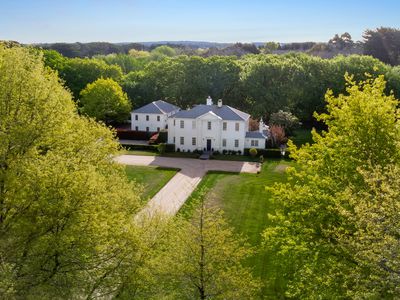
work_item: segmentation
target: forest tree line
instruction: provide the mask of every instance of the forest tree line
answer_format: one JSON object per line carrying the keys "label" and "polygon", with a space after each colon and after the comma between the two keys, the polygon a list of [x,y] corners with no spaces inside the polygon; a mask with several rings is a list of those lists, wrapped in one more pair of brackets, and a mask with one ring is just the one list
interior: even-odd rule
{"label": "forest tree line", "polygon": [[263,117],[268,119],[271,114],[280,110],[290,111],[304,122],[312,122],[314,111],[323,112],[325,106],[324,95],[329,88],[336,95],[345,91],[345,74],[354,75],[354,80],[363,80],[383,74],[388,83],[386,93],[393,91],[397,97],[400,93],[400,66],[390,66],[370,56],[356,55],[344,56],[340,55],[330,59],[326,59],[301,53],[288,53],[283,55],[269,54],[251,54],[240,57],[230,56],[215,56],[207,57],[180,55],[172,47],[161,46],[149,51],[131,49],[128,54],[113,54],[97,56],[90,58],[67,58],[53,50],[43,50],[45,63],[57,71],[73,94],[75,100],[79,100],[81,91],[89,84],[100,78],[111,78],[119,84],[130,100],[134,109],[155,100],[163,99],[184,109],[203,102],[208,95],[215,99],[223,99],[224,103],[250,113],[255,118]]}

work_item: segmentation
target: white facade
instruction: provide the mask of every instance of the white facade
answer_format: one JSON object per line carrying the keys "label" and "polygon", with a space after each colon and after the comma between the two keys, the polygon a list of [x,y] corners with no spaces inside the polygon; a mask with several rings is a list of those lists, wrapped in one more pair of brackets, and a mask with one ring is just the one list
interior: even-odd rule
{"label": "white facade", "polygon": [[173,117],[168,119],[168,143],[175,144],[175,149],[179,149],[185,151],[192,151],[196,150],[209,151],[216,151],[231,150],[240,151],[243,153],[245,146],[245,133],[248,127],[248,121],[236,121],[224,120],[212,112],[207,112],[207,113],[195,119],[183,118],[175,118]]}
{"label": "white facade", "polygon": [[157,132],[161,130],[162,129],[166,129],[168,117],[167,114],[160,114],[142,113],[138,113],[132,112],[131,115],[131,129],[137,131],[144,131]]}
{"label": "white facade", "polygon": [[154,101],[142,107],[131,112],[131,130],[138,131],[158,132],[163,129],[167,129],[167,122],[168,118],[180,110],[180,108],[166,102],[162,100],[157,100],[159,101]]}
{"label": "white facade", "polygon": [[208,97],[205,105],[197,105],[188,110],[180,110],[179,108],[160,100],[149,104],[132,112],[132,130],[141,131],[159,131],[162,129],[168,129],[168,144],[175,144],[175,149],[184,152],[197,150],[204,151],[235,151],[243,154],[245,148],[256,148],[260,149],[265,148],[267,138],[264,133],[266,127],[262,121],[260,121],[260,131],[249,132],[249,123],[250,115],[226,105],[222,105],[222,100],[219,100],[217,105],[213,105],[212,99]]}

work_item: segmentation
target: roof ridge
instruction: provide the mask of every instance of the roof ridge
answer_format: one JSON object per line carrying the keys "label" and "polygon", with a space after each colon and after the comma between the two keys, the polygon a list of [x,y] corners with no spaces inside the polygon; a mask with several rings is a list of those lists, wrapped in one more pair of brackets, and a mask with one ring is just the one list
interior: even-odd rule
{"label": "roof ridge", "polygon": [[224,105],[226,106],[230,109],[237,115],[242,119],[244,120],[243,116],[241,116],[238,112],[245,114],[249,116],[250,116],[250,115],[237,109],[232,107],[228,105]]}
{"label": "roof ridge", "polygon": [[164,110],[159,107],[156,103],[157,101],[161,101],[163,100],[159,100],[151,102],[163,113],[166,113]]}

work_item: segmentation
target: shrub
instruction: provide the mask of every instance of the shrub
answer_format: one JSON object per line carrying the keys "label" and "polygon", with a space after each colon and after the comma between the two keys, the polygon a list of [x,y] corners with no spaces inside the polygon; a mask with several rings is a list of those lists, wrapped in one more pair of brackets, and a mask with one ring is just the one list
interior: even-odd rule
{"label": "shrub", "polygon": [[154,152],[158,151],[158,150],[157,146],[153,145],[149,145],[143,144],[145,145],[124,145],[124,148],[128,150],[134,150],[149,151]]}
{"label": "shrub", "polygon": [[237,153],[239,154],[237,155],[239,155],[243,154],[242,153],[241,149],[240,151],[239,149]]}
{"label": "shrub", "polygon": [[165,152],[175,152],[175,144],[166,144],[166,147]]}
{"label": "shrub", "polygon": [[216,155],[220,155],[220,153],[217,149],[217,151],[214,151],[213,154]]}
{"label": "shrub", "polygon": [[222,154],[226,155],[228,151],[225,149],[222,151]]}
{"label": "shrub", "polygon": [[157,149],[160,154],[164,154],[166,150],[166,144],[164,143],[160,143],[157,147]]}
{"label": "shrub", "polygon": [[258,153],[256,148],[251,148],[249,151],[250,156],[254,157],[253,158],[257,156],[257,152]]}
{"label": "shrub", "polygon": [[[280,149],[273,148],[271,149],[257,149],[258,155],[263,156],[263,160],[266,158],[281,158],[281,154]],[[244,149],[244,155],[250,155],[249,153],[250,149],[249,148],[245,148],[247,149]],[[286,157],[290,157],[290,154],[287,150],[285,156]]]}
{"label": "shrub", "polygon": [[135,131],[131,130],[117,129],[116,132],[116,134],[119,139],[138,140],[149,140],[149,139],[153,133],[145,131]]}
{"label": "shrub", "polygon": [[177,148],[176,152],[180,152],[180,148]]}

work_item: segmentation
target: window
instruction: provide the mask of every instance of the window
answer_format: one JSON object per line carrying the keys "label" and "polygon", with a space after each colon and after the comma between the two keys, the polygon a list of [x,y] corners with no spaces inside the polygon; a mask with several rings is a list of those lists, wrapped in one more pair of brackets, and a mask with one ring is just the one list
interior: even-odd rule
{"label": "window", "polygon": [[234,143],[234,147],[237,147],[235,148],[239,147],[239,141],[237,138]]}
{"label": "window", "polygon": [[159,132],[160,131],[160,127],[157,127],[157,132]]}
{"label": "window", "polygon": [[238,131],[239,131],[239,128],[240,124],[239,123],[235,123],[235,130]]}
{"label": "window", "polygon": [[146,127],[146,131],[149,132],[149,127]]}
{"label": "window", "polygon": [[138,119],[138,115],[136,113],[135,118],[136,122]]}
{"label": "window", "polygon": [[223,131],[226,131],[227,129],[227,122],[223,122]]}
{"label": "window", "polygon": [[175,120],[176,121],[174,118],[173,123],[174,127],[176,124]]}
{"label": "window", "polygon": [[208,121],[207,126],[208,130],[211,130],[211,123],[212,122]]}
{"label": "window", "polygon": [[157,121],[160,121],[160,116],[157,116]]}
{"label": "window", "polygon": [[222,147],[226,147],[226,139],[223,139],[222,142]]}
{"label": "window", "polygon": [[135,130],[138,131],[139,130],[137,125],[136,127],[135,125]]}
{"label": "window", "polygon": [[149,115],[146,115],[146,121],[149,121]]}
{"label": "window", "polygon": [[258,147],[258,140],[251,140],[251,146],[253,146]]}
{"label": "window", "polygon": [[196,144],[196,137],[192,137],[192,145],[195,146]]}
{"label": "window", "polygon": [[194,121],[196,120],[192,121],[192,129],[196,129],[196,121]]}
{"label": "window", "polygon": [[184,137],[180,137],[180,144],[183,145],[184,145]]}
{"label": "window", "polygon": [[175,145],[175,135],[173,138],[173,142]]}
{"label": "window", "polygon": [[184,128],[184,120],[181,120],[180,123],[180,128]]}

